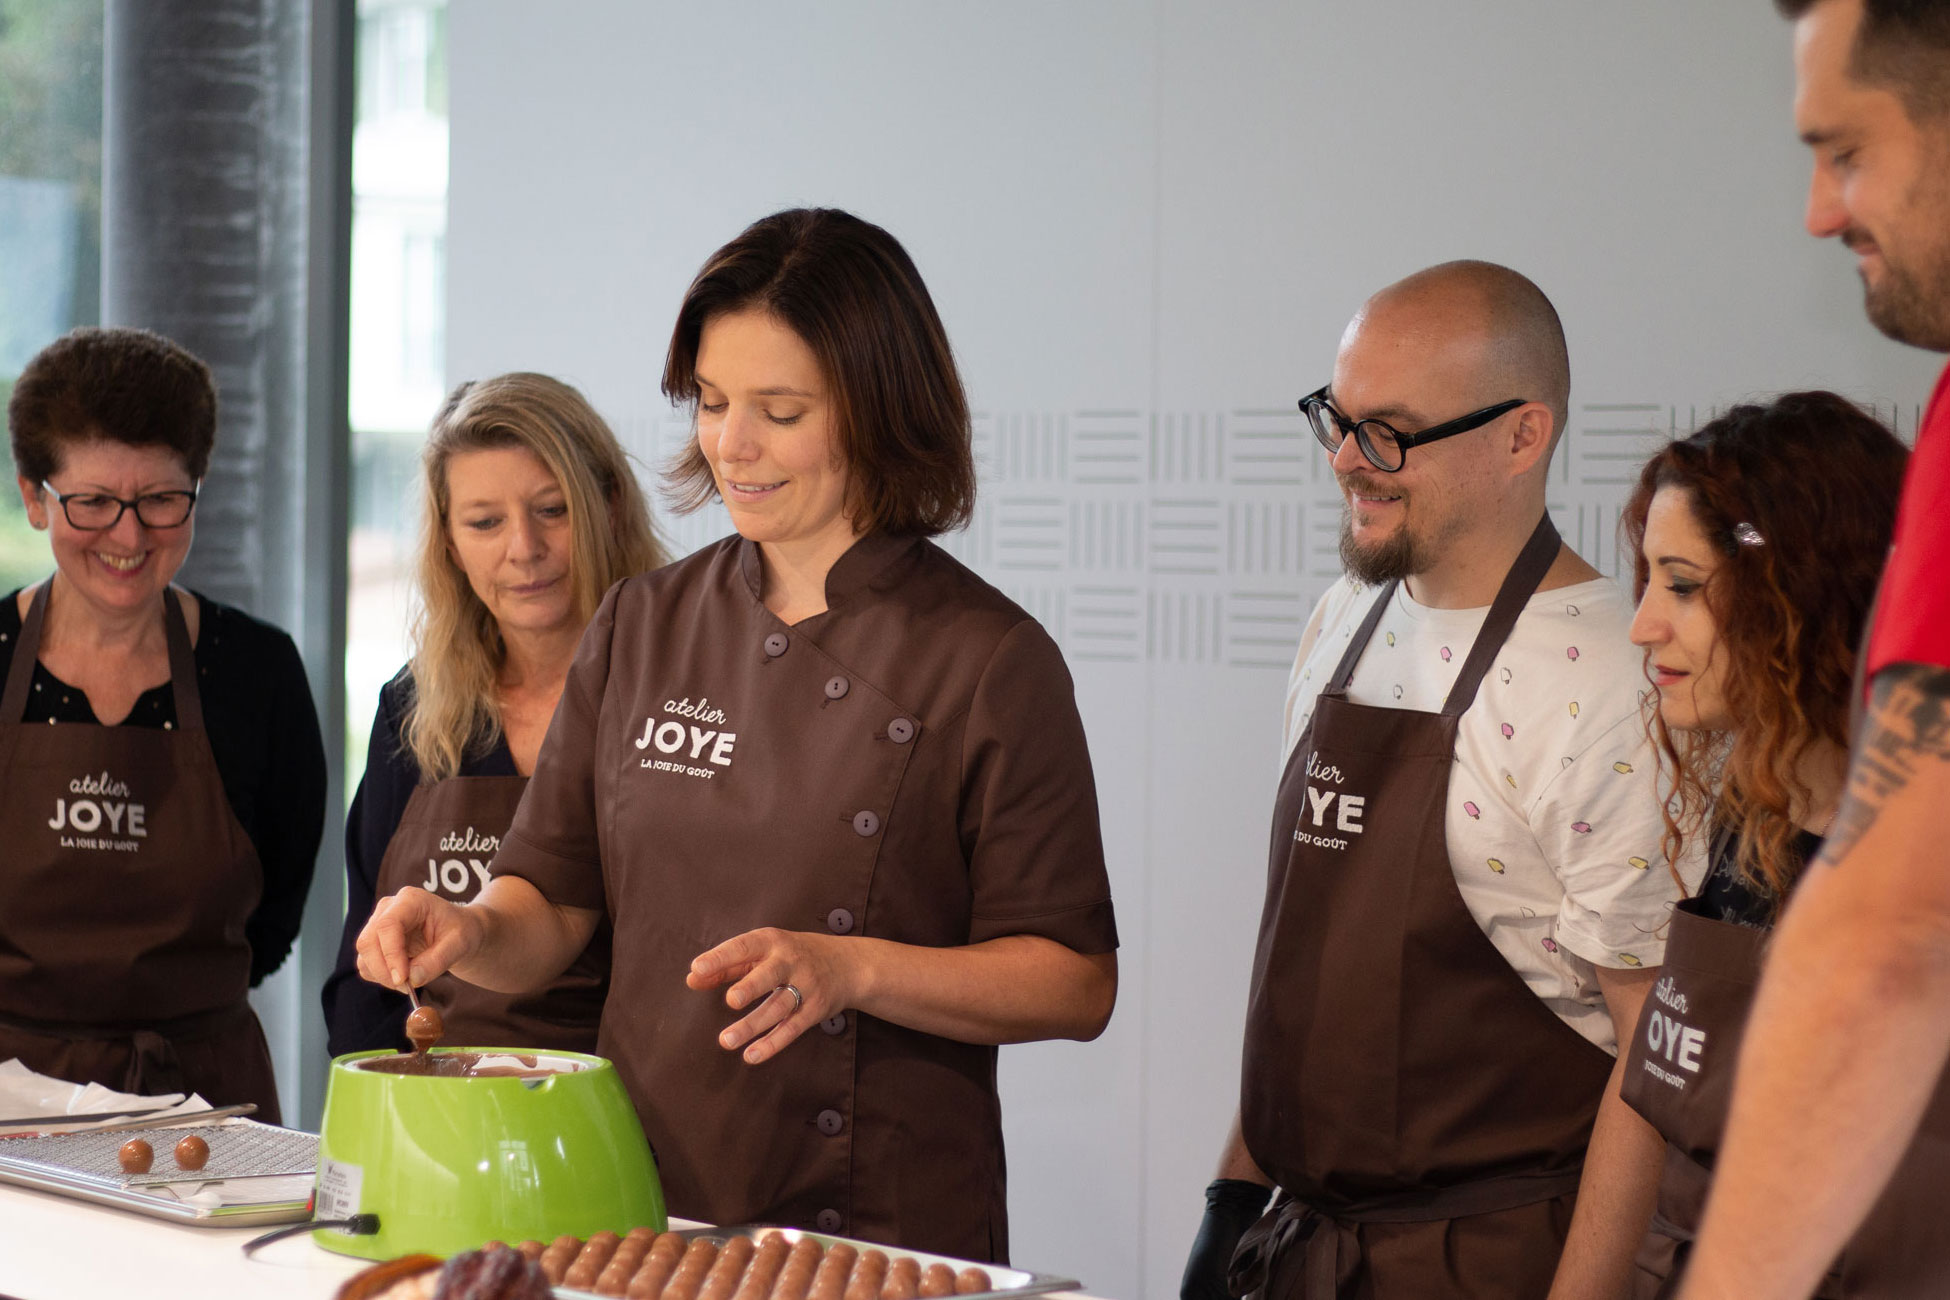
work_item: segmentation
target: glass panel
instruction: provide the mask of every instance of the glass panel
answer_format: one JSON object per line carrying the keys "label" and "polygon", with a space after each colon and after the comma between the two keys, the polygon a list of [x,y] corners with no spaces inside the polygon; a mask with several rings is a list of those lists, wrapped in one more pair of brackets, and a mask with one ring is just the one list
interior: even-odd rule
{"label": "glass panel", "polygon": [[362,775],[378,691],[407,658],[413,547],[419,522],[418,465],[426,428],[445,395],[445,249],[447,158],[445,0],[359,0],[356,52],[358,88],[353,157],[354,201],[352,238],[350,416],[353,433],[346,680],[346,789],[348,800]]}
{"label": "glass panel", "polygon": [[[0,405],[8,399],[20,371],[36,352],[71,328],[99,320],[103,6],[101,0],[0,0],[0,269]],[[46,537],[29,528],[16,486],[10,481],[0,493],[0,593],[44,576],[52,568]]]}

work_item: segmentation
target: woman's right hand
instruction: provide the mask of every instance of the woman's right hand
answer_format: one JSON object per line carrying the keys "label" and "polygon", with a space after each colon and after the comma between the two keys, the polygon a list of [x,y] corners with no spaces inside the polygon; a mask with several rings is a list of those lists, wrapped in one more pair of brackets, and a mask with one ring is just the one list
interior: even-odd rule
{"label": "woman's right hand", "polygon": [[359,974],[366,980],[404,992],[425,985],[480,949],[484,938],[482,920],[475,908],[454,903],[411,885],[377,902],[371,917],[356,940]]}

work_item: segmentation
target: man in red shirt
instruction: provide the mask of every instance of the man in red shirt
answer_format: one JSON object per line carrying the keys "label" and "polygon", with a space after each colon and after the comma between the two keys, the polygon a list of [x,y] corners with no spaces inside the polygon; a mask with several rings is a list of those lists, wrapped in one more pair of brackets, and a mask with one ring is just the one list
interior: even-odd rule
{"label": "man in red shirt", "polygon": [[[1937,386],[1912,460],[1865,662],[1868,711],[1857,733],[1848,788],[1823,852],[1799,887],[1778,931],[1744,1043],[1729,1128],[1684,1297],[1806,1296],[1841,1250],[1846,1295],[1950,1295],[1950,1077],[1950,868],[1945,848],[1950,816],[1950,441],[1950,371]],[[1838,238],[1857,256],[1869,319],[1889,336],[1936,352],[1950,351],[1950,0],[1775,0],[1795,25],[1796,123],[1815,160],[1806,221],[1811,234]]]}

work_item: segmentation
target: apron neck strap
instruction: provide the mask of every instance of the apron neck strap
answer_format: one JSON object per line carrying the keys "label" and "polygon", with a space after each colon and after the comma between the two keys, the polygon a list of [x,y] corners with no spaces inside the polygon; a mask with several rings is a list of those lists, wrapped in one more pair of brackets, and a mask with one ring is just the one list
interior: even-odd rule
{"label": "apron neck strap", "polygon": [[20,724],[25,714],[29,689],[38,651],[51,579],[36,590],[18,634],[3,693],[0,693],[0,725]]}
{"label": "apron neck strap", "polygon": [[1349,688],[1360,659],[1400,585],[1399,579],[1388,582],[1356,631],[1330,679],[1328,690],[1344,694]]}
{"label": "apron neck strap", "polygon": [[176,714],[176,726],[179,731],[203,731],[204,721],[193,651],[185,619],[181,610],[181,597],[171,588],[164,591],[165,628]]}
{"label": "apron neck strap", "polygon": [[[177,729],[202,731],[204,724],[193,651],[178,596],[173,589],[166,589],[163,596],[165,632],[177,718]],[[51,580],[36,590],[22,625],[8,670],[4,692],[0,692],[0,724],[17,724],[24,719],[31,680],[42,638]]]}
{"label": "apron neck strap", "polygon": [[1562,544],[1559,534],[1546,511],[1508,572],[1441,712],[1445,717],[1460,717],[1473,702],[1482,681],[1509,636],[1524,608],[1554,563]]}

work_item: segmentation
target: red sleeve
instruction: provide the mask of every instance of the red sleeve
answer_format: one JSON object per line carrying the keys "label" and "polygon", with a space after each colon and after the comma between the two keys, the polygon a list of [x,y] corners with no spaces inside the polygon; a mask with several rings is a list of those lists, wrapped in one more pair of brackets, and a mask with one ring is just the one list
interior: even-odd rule
{"label": "red sleeve", "polygon": [[1936,386],[1906,476],[1891,555],[1885,571],[1867,656],[1865,679],[1870,680],[1883,668],[1899,662],[1950,668],[1950,368],[1946,370]]}

